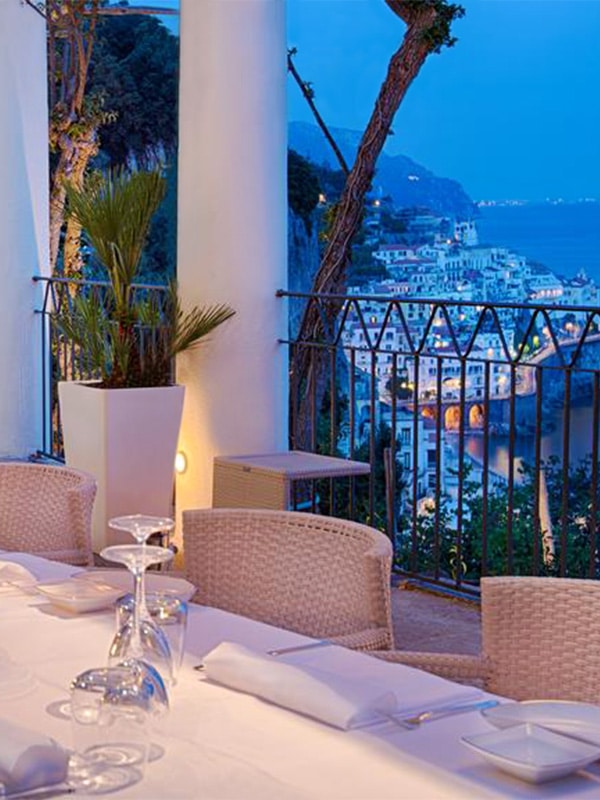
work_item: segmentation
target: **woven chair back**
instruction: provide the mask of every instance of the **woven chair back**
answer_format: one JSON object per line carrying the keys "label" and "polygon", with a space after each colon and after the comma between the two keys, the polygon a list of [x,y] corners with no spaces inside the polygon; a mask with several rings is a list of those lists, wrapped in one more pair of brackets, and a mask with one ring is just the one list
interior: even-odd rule
{"label": "woven chair back", "polygon": [[54,465],[2,462],[0,466],[0,549],[31,553],[67,563],[88,565],[93,562],[91,535],[91,516],[97,485],[91,476],[73,469]]}
{"label": "woven chair back", "polygon": [[487,687],[489,691],[519,699],[561,699],[600,703],[600,583],[590,580],[542,577],[499,577],[482,579],[482,649],[490,670]]}
{"label": "woven chair back", "polygon": [[198,588],[195,601],[315,637],[335,637],[371,629],[380,629],[379,647],[391,647],[390,578],[392,547],[386,536],[368,526],[345,520],[301,512],[240,509],[187,510],[183,515],[184,555],[187,576]]}

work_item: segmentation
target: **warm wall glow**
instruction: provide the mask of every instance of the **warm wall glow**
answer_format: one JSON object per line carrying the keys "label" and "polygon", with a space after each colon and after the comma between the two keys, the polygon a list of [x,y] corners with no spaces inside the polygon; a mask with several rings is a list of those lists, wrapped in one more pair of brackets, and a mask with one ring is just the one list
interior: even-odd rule
{"label": "warm wall glow", "polygon": [[186,472],[187,468],[187,458],[186,454],[182,451],[178,451],[175,458],[175,462],[174,467],[177,474],[182,474]]}

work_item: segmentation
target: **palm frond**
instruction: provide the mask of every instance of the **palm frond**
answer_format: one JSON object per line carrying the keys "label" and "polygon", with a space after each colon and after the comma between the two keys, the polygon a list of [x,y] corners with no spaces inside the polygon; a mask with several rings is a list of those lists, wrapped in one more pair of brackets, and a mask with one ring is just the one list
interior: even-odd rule
{"label": "palm frond", "polygon": [[132,283],[137,273],[153,215],[164,198],[166,187],[166,180],[159,170],[132,172],[121,169],[116,169],[99,176],[88,178],[81,189],[70,183],[65,184],[69,212],[81,225],[100,261],[108,270],[110,279],[122,287]]}
{"label": "palm frond", "polygon": [[81,190],[71,184],[66,185],[69,210],[81,225],[97,256],[107,269],[111,287],[101,302],[94,294],[76,298],[71,309],[58,313],[58,323],[63,335],[71,340],[95,371],[100,372],[105,387],[163,386],[171,383],[173,358],[179,353],[196,346],[216,328],[234,315],[234,310],[226,304],[198,306],[184,312],[179,299],[175,282],[170,287],[166,302],[159,303],[155,295],[137,294],[132,285],[136,276],[152,218],[164,196],[166,182],[158,170],[131,173],[120,169],[103,174],[90,176]]}
{"label": "palm frond", "polygon": [[170,354],[172,358],[180,353],[197,346],[215,329],[233,316],[236,312],[226,304],[215,304],[204,306],[195,306],[187,312],[183,310],[177,290],[176,284],[172,282],[169,300],[169,318],[168,323],[171,330],[170,343]]}

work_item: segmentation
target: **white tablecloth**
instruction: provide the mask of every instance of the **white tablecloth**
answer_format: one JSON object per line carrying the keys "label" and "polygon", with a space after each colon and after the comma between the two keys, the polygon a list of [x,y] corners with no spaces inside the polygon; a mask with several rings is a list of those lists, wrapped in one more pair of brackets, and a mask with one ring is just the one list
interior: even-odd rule
{"label": "white tablecloth", "polygon": [[[358,800],[459,800],[495,797],[600,799],[600,770],[595,766],[567,779],[538,787],[529,785],[493,769],[460,743],[460,736],[492,730],[477,711],[422,725],[418,730],[404,731],[388,723],[346,733],[243,694],[207,682],[192,666],[222,640],[235,641],[260,651],[304,641],[304,637],[214,609],[191,605],[187,651],[177,687],[172,690],[168,733],[159,743],[166,749],[163,757],[147,766],[143,781],[114,795],[143,800],[167,800],[176,798],[250,800],[292,800],[312,798]],[[59,611],[40,598],[12,591],[0,592],[0,646],[35,673],[37,685],[25,696],[2,700],[1,715],[72,746],[70,723],[53,712],[68,695],[69,680],[85,668],[103,665],[114,630],[114,613],[109,611],[73,616]],[[383,688],[400,686],[408,668],[383,662],[366,655],[338,648],[327,647],[285,656],[291,660],[380,681]],[[15,559],[43,580],[62,579],[75,569],[27,556],[0,554],[0,558]]]}

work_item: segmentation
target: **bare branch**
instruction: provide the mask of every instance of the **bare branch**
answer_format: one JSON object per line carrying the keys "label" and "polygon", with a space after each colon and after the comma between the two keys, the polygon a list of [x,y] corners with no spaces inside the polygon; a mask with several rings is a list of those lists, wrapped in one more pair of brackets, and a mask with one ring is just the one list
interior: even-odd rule
{"label": "bare branch", "polygon": [[296,68],[293,62],[292,56],[295,55],[296,50],[288,50],[287,60],[288,70],[294,78],[309,106],[319,126],[334,152],[342,170],[346,176],[349,174],[350,170],[339,148],[327,126],[320,114],[314,102],[314,93],[310,84],[303,81]]}
{"label": "bare branch", "polygon": [[180,12],[176,9],[143,6],[135,7],[112,6],[100,8],[99,13],[105,16],[140,15],[178,16]]}

